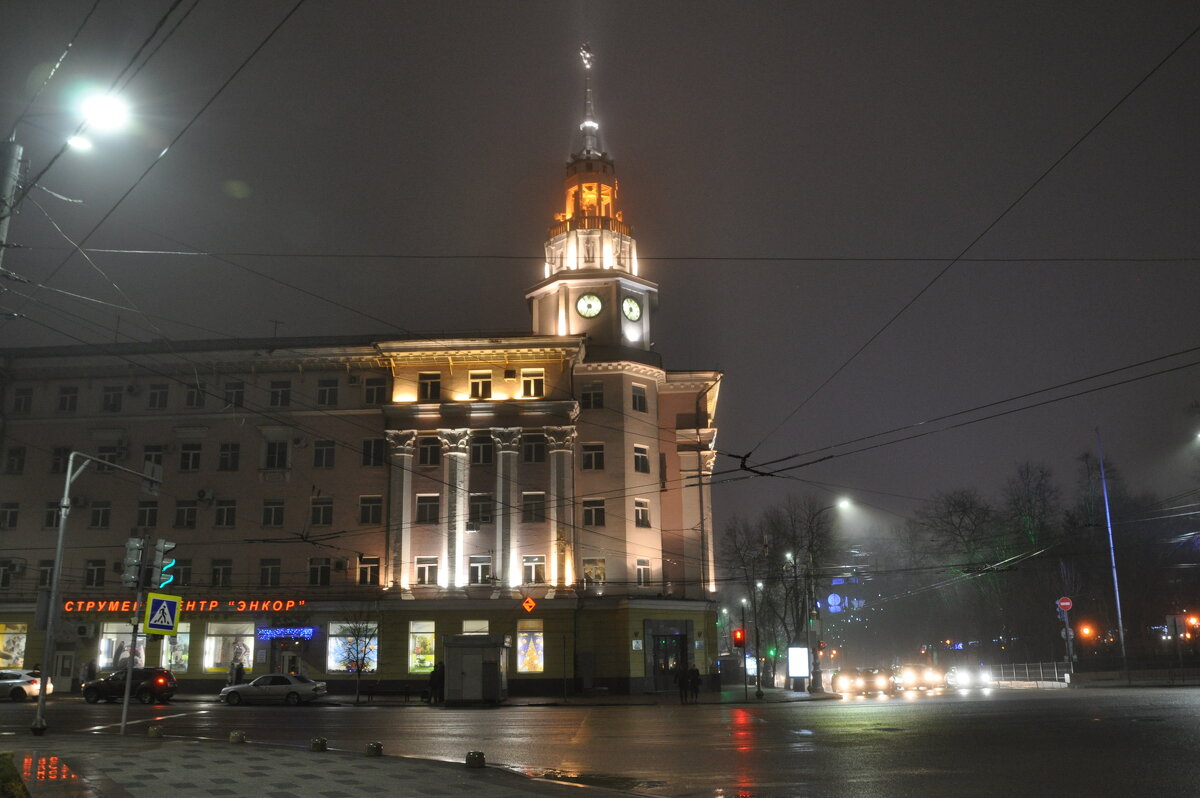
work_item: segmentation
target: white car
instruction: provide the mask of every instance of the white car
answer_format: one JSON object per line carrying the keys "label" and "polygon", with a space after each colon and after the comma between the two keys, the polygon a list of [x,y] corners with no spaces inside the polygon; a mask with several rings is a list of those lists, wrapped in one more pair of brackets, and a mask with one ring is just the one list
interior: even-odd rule
{"label": "white car", "polygon": [[326,683],[314,681],[305,676],[297,674],[271,673],[258,677],[249,683],[229,686],[222,689],[219,695],[219,700],[233,706],[243,703],[252,703],[281,702],[293,705],[309,702],[326,695]]}
{"label": "white car", "polygon": [[[5,670],[0,672],[0,694],[7,694],[13,702],[17,702],[36,697],[41,693],[41,671],[21,671]],[[53,681],[47,677],[47,687],[46,694],[50,696],[53,692]]]}
{"label": "white car", "polygon": [[991,687],[993,680],[990,668],[983,666],[977,668],[967,667],[953,667],[947,671],[945,679],[947,686],[958,688]]}

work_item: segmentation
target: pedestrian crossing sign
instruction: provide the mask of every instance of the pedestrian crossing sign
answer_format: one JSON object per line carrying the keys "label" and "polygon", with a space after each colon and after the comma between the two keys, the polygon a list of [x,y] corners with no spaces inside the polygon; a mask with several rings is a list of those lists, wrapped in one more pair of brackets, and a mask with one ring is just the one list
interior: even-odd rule
{"label": "pedestrian crossing sign", "polygon": [[155,593],[148,593],[143,629],[146,634],[173,635],[177,634],[179,608],[181,597]]}

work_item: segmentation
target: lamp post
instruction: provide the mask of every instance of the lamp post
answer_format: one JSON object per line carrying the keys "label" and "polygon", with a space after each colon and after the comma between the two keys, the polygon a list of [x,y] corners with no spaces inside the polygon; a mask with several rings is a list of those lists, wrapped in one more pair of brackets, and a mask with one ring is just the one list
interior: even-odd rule
{"label": "lamp post", "polygon": [[758,616],[758,608],[757,604],[758,594],[763,585],[760,580],[756,585],[755,589],[752,594],[752,609],[754,625],[754,652],[756,668],[756,698],[761,699],[765,696],[761,685],[762,669],[762,664],[760,641],[760,630]]}
{"label": "lamp post", "polygon": [[[798,645],[800,641],[802,630],[806,625],[802,611],[802,606],[797,562],[792,552],[786,552],[786,560],[791,570],[792,580],[793,612],[793,623],[792,634],[789,646],[789,664],[790,662],[790,648]],[[794,691],[804,691],[806,687],[805,682],[805,677],[793,677],[791,688]]]}
{"label": "lamp post", "polygon": [[[812,531],[810,528],[810,538],[808,550],[806,577],[806,601],[807,605],[806,620],[807,627],[806,638],[811,659],[810,680],[807,691],[811,694],[824,692],[819,646],[820,628],[820,610],[817,598],[817,570],[814,564],[812,546]],[[811,515],[810,524],[814,527],[822,514],[835,508],[846,509],[851,505],[849,499],[841,499],[834,504],[821,508]]]}

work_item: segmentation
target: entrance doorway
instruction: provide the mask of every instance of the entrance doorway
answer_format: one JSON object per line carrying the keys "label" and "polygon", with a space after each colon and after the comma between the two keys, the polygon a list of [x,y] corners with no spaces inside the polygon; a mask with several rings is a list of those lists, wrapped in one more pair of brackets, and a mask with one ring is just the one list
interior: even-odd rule
{"label": "entrance doorway", "polygon": [[676,668],[686,670],[690,664],[687,655],[686,635],[678,634],[656,634],[651,639],[653,690],[657,692],[676,690],[678,686],[675,680]]}

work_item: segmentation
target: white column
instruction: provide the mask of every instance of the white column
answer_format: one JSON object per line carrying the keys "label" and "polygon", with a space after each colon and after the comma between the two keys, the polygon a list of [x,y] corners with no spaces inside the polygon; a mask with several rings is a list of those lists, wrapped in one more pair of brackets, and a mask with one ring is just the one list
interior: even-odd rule
{"label": "white column", "polygon": [[469,502],[469,466],[468,462],[471,433],[470,429],[443,429],[439,431],[444,462],[445,500],[445,524],[443,528],[445,534],[444,559],[446,566],[445,571],[439,573],[439,583],[442,587],[461,588],[467,584],[466,563],[464,555],[466,527]]}
{"label": "white column", "polygon": [[573,473],[573,458],[576,430],[573,426],[545,427],[548,444],[550,464],[550,483],[547,498],[547,518],[551,536],[547,577],[552,591],[568,586],[574,581],[572,540],[575,520],[574,515],[575,500],[570,486]]}
{"label": "white column", "polygon": [[387,436],[389,457],[391,466],[389,480],[386,572],[383,583],[407,592],[410,586],[412,557],[411,530],[413,518],[412,507],[412,490],[413,456],[417,434],[414,430],[395,431],[389,430]]}
{"label": "white column", "polygon": [[496,489],[495,544],[492,565],[493,582],[496,587],[492,595],[496,598],[509,579],[508,567],[513,545],[512,536],[520,509],[520,494],[518,489],[517,466],[521,432],[521,428],[492,428],[491,433],[497,451],[496,466]]}

